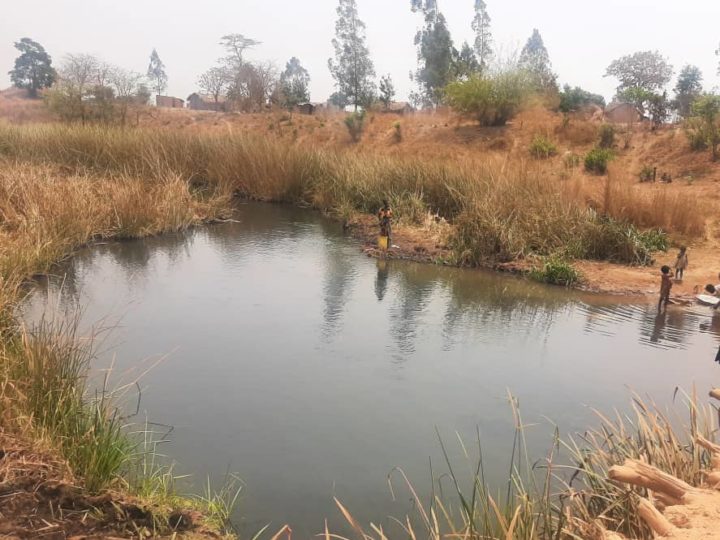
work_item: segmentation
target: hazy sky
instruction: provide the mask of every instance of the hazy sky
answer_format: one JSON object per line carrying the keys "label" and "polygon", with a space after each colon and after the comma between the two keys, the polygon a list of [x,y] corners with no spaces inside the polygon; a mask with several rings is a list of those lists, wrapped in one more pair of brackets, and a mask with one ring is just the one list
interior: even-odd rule
{"label": "hazy sky", "polygon": [[[156,47],[170,75],[168,93],[184,98],[196,89],[196,78],[223,54],[218,38],[227,33],[240,33],[264,42],[246,56],[250,59],[273,59],[282,69],[289,56],[298,56],[311,74],[312,101],[322,101],[332,92],[333,82],[327,68],[333,34],[337,0],[43,0],[22,2],[0,1],[0,88],[11,85],[7,74],[17,53],[12,42],[27,35],[43,44],[57,64],[66,53],[91,53],[113,63],[144,73],[152,47]],[[607,65],[618,56],[644,49],[657,49],[667,56],[677,71],[686,62],[697,64],[704,73],[706,87],[720,86],[717,70],[718,60],[714,53],[720,42],[720,0],[487,0],[496,47],[509,52],[522,47],[535,26],[540,30],[561,83],[569,83],[611,97],[617,82],[602,76]],[[422,19],[410,11],[410,0],[358,0],[360,15],[367,25],[368,42],[378,75],[391,73],[400,98],[404,98],[412,87],[408,75],[417,66],[413,37]],[[456,44],[472,39],[473,0],[439,0]]]}

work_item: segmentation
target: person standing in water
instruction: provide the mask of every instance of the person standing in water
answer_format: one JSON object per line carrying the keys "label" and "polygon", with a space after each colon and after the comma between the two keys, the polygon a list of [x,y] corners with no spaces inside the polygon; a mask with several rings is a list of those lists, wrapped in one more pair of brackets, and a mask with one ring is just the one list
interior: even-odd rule
{"label": "person standing in water", "polygon": [[688,267],[689,262],[688,260],[687,249],[684,245],[680,249],[676,259],[675,266],[675,279],[682,282],[684,270]]}
{"label": "person standing in water", "polygon": [[663,265],[661,269],[661,278],[660,297],[658,305],[658,312],[662,309],[663,303],[666,309],[669,302],[670,292],[672,287],[671,270],[669,266]]}
{"label": "person standing in water", "polygon": [[383,200],[383,207],[379,210],[378,215],[380,227],[380,236],[387,236],[388,248],[391,247],[391,236],[392,220],[393,214],[389,204],[387,200]]}

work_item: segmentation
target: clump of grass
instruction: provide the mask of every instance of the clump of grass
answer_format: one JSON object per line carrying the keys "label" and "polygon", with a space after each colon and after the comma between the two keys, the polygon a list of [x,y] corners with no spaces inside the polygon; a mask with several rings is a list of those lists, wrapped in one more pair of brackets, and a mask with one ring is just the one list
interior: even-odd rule
{"label": "clump of grass", "polygon": [[610,124],[601,124],[599,131],[599,136],[598,147],[605,149],[613,149],[615,142],[615,136],[616,134],[614,126]]}
{"label": "clump of grass", "polygon": [[365,115],[365,111],[360,111],[358,112],[354,112],[350,114],[345,118],[344,122],[353,142],[358,142],[361,138],[364,129]]}
{"label": "clump of grass", "polygon": [[393,138],[394,142],[400,144],[398,143],[402,142],[403,137],[402,134],[402,127],[400,122],[396,120],[393,124]]}
{"label": "clump of grass", "polygon": [[562,258],[553,255],[545,260],[540,268],[533,268],[528,275],[533,280],[545,283],[569,287],[580,281],[581,277],[579,271],[574,268],[570,262]]}
{"label": "clump of grass", "polygon": [[570,152],[565,155],[563,159],[563,162],[566,169],[574,169],[578,167],[580,163],[580,156],[574,153]]}
{"label": "clump of grass", "polygon": [[546,159],[557,154],[557,148],[555,144],[546,137],[542,135],[536,135],[532,140],[529,149],[531,155],[537,159]]}
{"label": "clump of grass", "polygon": [[652,181],[654,177],[655,172],[654,168],[647,165],[644,165],[638,175],[640,182],[645,182]]}
{"label": "clump of grass", "polygon": [[607,171],[608,163],[613,157],[612,151],[605,148],[594,148],[585,155],[584,161],[585,171],[592,172],[598,174],[605,174]]}

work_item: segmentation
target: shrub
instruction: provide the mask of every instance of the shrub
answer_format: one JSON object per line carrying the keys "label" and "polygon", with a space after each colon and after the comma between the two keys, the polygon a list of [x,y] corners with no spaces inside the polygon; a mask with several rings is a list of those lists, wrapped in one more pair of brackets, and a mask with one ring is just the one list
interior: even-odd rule
{"label": "shrub", "polygon": [[719,158],[718,149],[720,145],[720,95],[712,94],[705,94],[699,98],[693,103],[692,110],[694,117],[690,119],[686,124],[686,131],[689,137],[691,147],[695,150],[701,150],[706,148],[710,148],[713,161]]}
{"label": "shrub", "polygon": [[647,165],[645,165],[641,170],[638,176],[641,182],[646,182],[650,181],[654,179],[654,168]]}
{"label": "shrub", "polygon": [[529,273],[530,278],[540,282],[557,285],[567,286],[568,287],[580,281],[582,275],[568,261],[560,257],[552,256],[545,260],[542,268],[533,268]]}
{"label": "shrub", "polygon": [[402,131],[401,124],[399,121],[395,121],[393,124],[394,131],[393,134],[394,141],[399,144],[402,140]]}
{"label": "shrub", "polygon": [[531,155],[538,159],[546,159],[557,154],[557,146],[544,136],[540,135],[536,135],[532,141],[529,148]]}
{"label": "shrub", "polygon": [[615,143],[615,129],[612,125],[608,124],[604,124],[600,126],[599,135],[599,141],[598,146],[601,148],[609,149],[613,147]]}
{"label": "shrub", "polygon": [[354,142],[358,142],[362,135],[364,128],[365,114],[364,110],[359,112],[355,112],[350,114],[345,118],[344,122],[353,141]]}
{"label": "shrub", "polygon": [[579,87],[572,88],[566,84],[558,96],[560,97],[559,110],[564,113],[567,113],[580,110],[584,107],[594,104],[602,108],[605,108],[605,100],[603,96],[597,94],[593,94]]}
{"label": "shrub", "polygon": [[566,169],[573,169],[579,166],[580,162],[580,158],[578,155],[571,152],[567,152],[563,159],[564,165]]}
{"label": "shrub", "polygon": [[525,102],[530,93],[530,85],[526,74],[521,71],[503,71],[483,77],[473,76],[467,80],[451,82],[445,89],[447,102],[453,110],[461,114],[473,117],[483,126],[501,126],[515,116]]}
{"label": "shrub", "polygon": [[654,263],[653,253],[657,251],[666,251],[668,247],[668,241],[666,233],[658,229],[646,231],[641,231],[631,224],[608,217],[598,217],[584,229],[579,246],[581,252],[574,254],[583,258],[601,260],[645,266]]}
{"label": "shrub", "polygon": [[585,157],[584,162],[585,170],[599,174],[605,174],[607,171],[607,164],[612,159],[613,155],[609,149],[599,148],[593,148]]}

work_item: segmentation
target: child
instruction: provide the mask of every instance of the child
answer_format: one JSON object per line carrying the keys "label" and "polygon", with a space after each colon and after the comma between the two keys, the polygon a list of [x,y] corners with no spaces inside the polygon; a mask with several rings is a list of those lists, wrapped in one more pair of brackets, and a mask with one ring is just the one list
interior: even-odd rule
{"label": "child", "polygon": [[658,307],[659,312],[662,308],[664,302],[666,308],[669,301],[670,293],[672,286],[672,282],[670,274],[671,268],[664,264],[661,268],[661,278],[660,297]]}
{"label": "child", "polygon": [[685,246],[682,246],[677,256],[675,264],[675,279],[682,282],[684,269],[688,268],[688,258]]}

